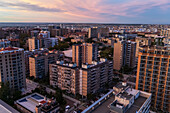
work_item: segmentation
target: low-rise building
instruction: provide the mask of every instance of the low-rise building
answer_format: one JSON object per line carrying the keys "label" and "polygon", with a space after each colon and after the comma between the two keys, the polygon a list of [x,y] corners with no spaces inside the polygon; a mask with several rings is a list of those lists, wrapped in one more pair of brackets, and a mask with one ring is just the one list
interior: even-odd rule
{"label": "low-rise building", "polygon": [[149,110],[151,102],[151,93],[143,92],[145,91],[136,90],[127,85],[127,83],[123,82],[121,83],[119,83],[114,87],[110,91],[95,102],[83,111],[81,112],[84,113],[100,113],[98,112],[107,113],[149,113]]}
{"label": "low-rise building", "polygon": [[16,101],[15,102],[16,105],[19,110],[24,113],[59,113],[60,108],[59,105],[54,98],[51,99],[47,98],[44,96],[37,93],[33,93],[33,94],[27,96],[20,99]]}
{"label": "low-rise building", "polygon": [[109,107],[110,107],[110,111],[112,112],[125,113],[148,113],[149,111],[150,106],[151,102],[151,93],[144,92],[139,90],[134,89],[129,86],[127,86],[127,83],[121,82],[123,83],[119,83],[117,86],[113,87],[114,91],[115,97],[114,101],[111,103]]}

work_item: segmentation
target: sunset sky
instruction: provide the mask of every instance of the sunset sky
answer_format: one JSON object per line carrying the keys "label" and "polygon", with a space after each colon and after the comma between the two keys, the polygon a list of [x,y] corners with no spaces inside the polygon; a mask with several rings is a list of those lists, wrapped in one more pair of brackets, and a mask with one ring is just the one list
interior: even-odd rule
{"label": "sunset sky", "polygon": [[155,24],[170,24],[170,0],[0,0],[0,22],[60,22],[93,23],[139,23],[144,24],[142,23]]}

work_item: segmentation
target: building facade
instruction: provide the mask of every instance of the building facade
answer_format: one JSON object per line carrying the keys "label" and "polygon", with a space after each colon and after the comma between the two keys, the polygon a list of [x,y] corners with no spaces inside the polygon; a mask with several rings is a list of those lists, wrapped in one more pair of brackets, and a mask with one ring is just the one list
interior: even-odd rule
{"label": "building facade", "polygon": [[113,69],[112,71],[113,63],[112,61],[108,61],[105,59],[100,59],[100,61],[93,61],[92,64],[82,64],[82,68],[77,67],[75,63],[66,63],[63,61],[57,61],[57,63],[55,64],[50,64],[50,85],[54,86],[58,86],[60,89],[65,90],[70,93],[76,94],[78,93],[83,96],[86,96],[91,93],[95,93],[97,92],[106,86],[106,84],[110,84],[112,80],[113,74]]}
{"label": "building facade", "polygon": [[152,107],[153,107],[158,110],[162,110],[165,112],[170,112],[170,89],[170,51],[163,47],[157,48],[159,47],[141,47],[139,50],[138,63],[137,72],[136,85],[136,89],[137,89],[151,93],[152,93]]}
{"label": "building facade", "polygon": [[92,64],[92,61],[97,60],[98,54],[98,46],[96,44],[84,43],[83,44],[77,45],[73,45],[72,48],[72,62],[76,63],[78,65],[76,66],[81,66],[82,63],[85,63]]}
{"label": "building facade", "polygon": [[5,48],[2,48],[0,51],[0,82],[5,83],[9,82],[10,88],[18,90],[21,90],[22,88],[26,88],[26,83],[25,70],[24,53],[24,49],[13,47],[9,47]]}
{"label": "building facade", "polygon": [[113,62],[114,66],[112,67],[116,70],[121,70],[119,69],[123,68],[121,67],[126,65],[132,68],[136,67],[135,66],[135,62],[136,56],[135,57],[136,51],[136,42],[128,41],[119,41],[116,43],[114,43],[114,49]]}
{"label": "building facade", "polygon": [[56,64],[50,64],[50,85],[54,86],[54,87],[58,86],[58,88],[62,89],[60,90],[64,90],[70,93],[76,94],[79,93],[79,70],[76,65],[75,63],[66,63],[63,61],[57,61]]}
{"label": "building facade", "polygon": [[80,83],[79,84],[79,94],[84,95],[82,96],[86,96],[91,93],[95,93],[99,91],[100,89],[104,88],[106,84],[108,84],[112,81],[113,73],[113,63],[112,61],[108,61],[105,59],[100,59],[100,61],[93,61],[92,64],[82,64],[82,68],[80,70],[80,75],[79,79]]}
{"label": "building facade", "polygon": [[34,37],[33,38],[29,38],[28,41],[29,47],[29,51],[31,51],[35,49],[39,49],[40,47],[39,43],[40,45],[39,39],[38,39]]}
{"label": "building facade", "polygon": [[0,39],[0,48],[2,48],[9,47],[11,42],[7,39]]}
{"label": "building facade", "polygon": [[56,62],[58,58],[59,54],[55,52],[52,51],[50,52],[40,54],[36,54],[29,57],[29,62],[30,76],[34,76],[34,78],[42,78],[46,76],[47,76],[47,75],[49,71],[49,64],[52,64]]}
{"label": "building facade", "polygon": [[161,36],[165,36],[166,38],[170,37],[170,29],[168,28],[166,29],[162,29],[160,34]]}
{"label": "building facade", "polygon": [[45,48],[54,47],[56,45],[58,45],[58,38],[48,38],[44,39],[44,42]]}
{"label": "building facade", "polygon": [[94,28],[89,28],[88,34],[88,38],[97,38],[98,36],[98,28],[96,27],[92,27]]}

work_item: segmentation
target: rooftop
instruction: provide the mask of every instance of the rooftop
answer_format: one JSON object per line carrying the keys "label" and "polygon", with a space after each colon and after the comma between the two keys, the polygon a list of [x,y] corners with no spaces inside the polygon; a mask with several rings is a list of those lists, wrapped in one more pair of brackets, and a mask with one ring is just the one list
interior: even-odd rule
{"label": "rooftop", "polygon": [[12,52],[17,51],[23,51],[25,49],[14,47],[5,47],[7,48],[2,48],[0,49],[0,53]]}
{"label": "rooftop", "polygon": [[20,113],[13,108],[4,102],[5,101],[0,100],[0,113]]}
{"label": "rooftop", "polygon": [[128,109],[126,113],[136,113],[136,111],[138,111],[145,102],[147,99],[146,97],[140,96],[134,101],[134,102],[130,108]]}
{"label": "rooftop", "polygon": [[39,103],[43,103],[45,100],[47,102],[49,99],[46,100],[45,97],[37,93],[32,93],[34,94],[29,95],[18,100],[15,102],[18,104],[32,112],[35,112],[35,108],[38,104],[39,106]]}
{"label": "rooftop", "polygon": [[70,50],[63,51],[65,56],[68,57],[72,57],[72,49]]}
{"label": "rooftop", "polygon": [[[108,113],[117,112],[122,109],[123,110],[127,110],[124,112],[128,113],[132,113],[141,112],[145,107],[149,107],[151,96],[151,95],[152,94],[141,91],[133,89],[129,87],[127,88],[129,89],[125,88],[126,89],[120,91],[120,93],[116,95],[110,95],[110,92],[103,97],[99,99],[99,100],[94,103],[96,105],[93,105],[93,104],[86,109],[86,111],[84,110],[83,112],[87,112],[98,113],[102,111],[102,113]],[[125,105],[122,100],[118,99],[123,97],[119,97],[119,94],[120,94],[125,97],[127,98],[126,101],[129,97],[130,98],[132,99],[129,101],[130,103],[133,102],[133,104],[129,107],[131,108],[127,109],[127,105],[129,105],[129,104],[127,101]],[[121,88],[124,87],[120,84],[118,84],[117,87]],[[104,98],[107,97],[107,100],[106,98],[104,102],[102,99],[103,98]],[[113,93],[114,93],[113,89],[112,92]],[[135,98],[131,98],[131,97],[133,97]],[[134,102],[133,101],[134,99]]]}

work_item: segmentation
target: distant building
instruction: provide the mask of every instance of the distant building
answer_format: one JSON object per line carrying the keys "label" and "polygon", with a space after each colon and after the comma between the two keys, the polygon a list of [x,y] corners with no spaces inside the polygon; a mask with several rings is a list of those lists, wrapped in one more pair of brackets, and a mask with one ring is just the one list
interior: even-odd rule
{"label": "distant building", "polygon": [[19,110],[24,113],[57,113],[61,112],[59,111],[60,109],[59,105],[56,101],[56,99],[52,98],[53,99],[49,99],[44,96],[41,95],[37,93],[33,93],[33,94],[27,96],[20,99],[16,101],[15,102],[16,105]]}
{"label": "distant building", "polygon": [[169,101],[170,95],[170,72],[170,51],[166,49],[168,48],[162,47],[142,47],[139,49],[138,64],[137,70],[136,85],[136,89],[142,90],[147,92],[152,93],[152,101],[151,103],[152,107],[153,107],[158,110],[162,110],[165,112],[170,112],[170,105]]}
{"label": "distant building", "polygon": [[98,54],[98,46],[96,44],[84,43],[83,44],[73,45],[72,48],[72,62],[76,63],[78,65],[76,66],[81,66],[82,63],[85,63],[92,64],[92,61],[97,60]]}
{"label": "distant building", "polygon": [[98,28],[96,27],[92,28],[89,28],[88,34],[88,38],[97,38],[98,36]]}
{"label": "distant building", "polygon": [[31,33],[31,37],[33,37],[37,38],[38,36],[40,31],[38,30],[32,30]]}
{"label": "distant building", "polygon": [[47,49],[41,48],[39,50],[25,51],[24,50],[25,62],[25,66],[26,76],[30,76],[29,62],[29,57],[31,57],[33,55],[46,53],[50,50]]}
{"label": "distant building", "polygon": [[9,82],[9,84],[12,89],[21,90],[22,88],[26,88],[26,83],[25,70],[24,53],[24,49],[13,47],[8,47],[4,48],[1,48],[0,51],[0,82],[5,83]]}
{"label": "distant building", "polygon": [[20,47],[20,44],[19,39],[7,39],[10,41],[10,45],[13,47]]}
{"label": "distant building", "polygon": [[80,39],[79,37],[78,39],[74,38],[76,39],[71,39],[71,42],[75,43],[80,42],[84,42],[84,39]]}
{"label": "distant building", "polygon": [[0,42],[0,48],[2,48],[9,47],[11,42],[7,39],[1,39]]}
{"label": "distant building", "polygon": [[38,39],[34,37],[33,38],[29,38],[28,41],[29,47],[29,51],[31,51],[35,49],[39,49],[40,48],[40,44],[39,39]]}
{"label": "distant building", "polygon": [[57,51],[55,52],[56,51],[52,52],[54,51],[50,51],[48,52],[43,53],[41,54],[36,54],[29,57],[29,62],[30,76],[34,76],[36,78],[42,78],[46,76],[48,74],[49,70],[49,64],[52,64],[56,62],[58,58],[59,55]]}
{"label": "distant building", "polygon": [[99,28],[98,31],[98,38],[105,37],[109,37],[109,28]]}
{"label": "distant building", "polygon": [[5,37],[5,33],[3,29],[1,27],[0,30],[0,39],[6,38]]}
{"label": "distant building", "polygon": [[145,38],[141,37],[137,37],[135,38],[136,46],[136,57],[138,57],[139,47],[142,46],[146,46],[144,45],[149,46],[151,45],[151,38]]}
{"label": "distant building", "polygon": [[58,45],[58,38],[48,38],[44,39],[44,42],[45,48],[54,47],[56,45]]}
{"label": "distant building", "polygon": [[38,35],[39,38],[50,38],[50,32],[48,31],[40,31],[40,33]]}
{"label": "distant building", "polygon": [[94,28],[89,28],[88,33],[88,38],[95,38],[108,37],[109,35],[109,28],[104,28],[92,27]]}
{"label": "distant building", "polygon": [[170,29],[169,28],[167,29],[162,29],[160,35],[166,37],[166,38],[170,37]]}
{"label": "distant building", "polygon": [[136,42],[128,41],[117,41],[117,43],[114,43],[114,48],[113,63],[114,61],[113,65],[114,64],[113,68],[116,70],[121,70],[119,69],[123,68],[121,67],[126,65],[132,68],[136,67],[135,66],[135,62],[136,56],[135,57],[136,51]]}
{"label": "distant building", "polygon": [[59,39],[57,40],[63,41],[67,38],[66,37],[58,36],[55,37]]}
{"label": "distant building", "polygon": [[50,64],[50,71],[49,69],[50,75],[50,85],[54,86],[55,88],[56,86],[62,90],[64,90],[70,93],[76,94],[79,93],[79,70],[76,65],[75,63],[66,63],[63,61],[57,61],[56,64]]}

